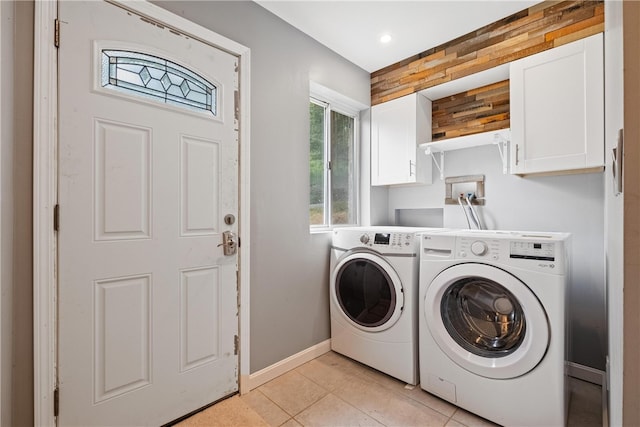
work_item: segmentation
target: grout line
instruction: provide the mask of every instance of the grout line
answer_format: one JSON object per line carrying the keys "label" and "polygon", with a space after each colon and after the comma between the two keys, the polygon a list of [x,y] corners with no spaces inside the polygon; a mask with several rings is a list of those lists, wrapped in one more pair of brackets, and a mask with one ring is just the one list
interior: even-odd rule
{"label": "grout line", "polygon": [[454,421],[461,425],[465,425],[460,422],[454,419],[455,414],[458,412],[459,408],[457,406],[456,408],[452,414],[451,415],[446,422],[444,426],[446,427],[449,422],[453,420]]}
{"label": "grout line", "polygon": [[[363,368],[363,371],[358,370],[353,376],[357,378],[378,387],[403,399],[407,399],[441,415],[447,419],[447,423],[457,411],[457,407],[451,416],[449,416],[414,398],[410,394],[395,390],[387,386],[384,381],[377,381],[377,375],[385,375],[397,382],[398,380],[371,367],[341,355],[338,356],[347,360],[347,361]],[[375,420],[381,424],[386,426],[382,421],[371,414],[343,399],[337,395],[330,389],[329,393],[360,412]],[[327,389],[301,372],[298,373],[324,389]],[[331,369],[338,371],[342,374],[342,369],[328,366]],[[307,362],[294,370],[297,370],[310,362]]]}
{"label": "grout line", "polygon": [[[382,421],[364,411],[364,410],[355,406],[349,402],[343,399],[337,395],[332,390],[328,390],[323,386],[318,383],[312,379],[306,376],[301,372],[298,373],[312,382],[322,388],[328,391],[328,394],[324,396],[321,400],[326,396],[331,395],[340,400],[349,406],[353,408],[379,423],[383,426],[388,427]],[[354,375],[358,378],[367,380],[366,376]],[[329,366],[330,369],[339,371],[339,369]],[[296,370],[301,367],[309,363],[308,362],[295,369]],[[377,384],[379,383],[373,381],[367,381],[372,383]],[[339,373],[343,376],[342,372]]]}
{"label": "grout line", "polygon": [[[301,376],[321,388],[325,393],[324,395],[317,400],[313,402],[299,411],[295,414],[291,414],[279,405],[260,390],[261,386],[255,389],[259,391],[268,399],[281,409],[288,415],[293,419],[298,415],[313,405],[326,397],[331,392],[316,382],[304,375],[297,369],[301,367],[310,362],[305,362],[304,364],[297,367],[288,372],[293,372]],[[269,384],[266,383],[262,385]]]}
{"label": "grout line", "polygon": [[[285,414],[289,416],[289,418],[287,421],[292,418],[294,417],[290,414],[283,408],[274,401],[267,395],[260,390],[260,389],[261,386],[255,389],[253,389],[263,395],[266,399],[272,403],[277,407],[282,410]],[[258,414],[263,418],[262,415]]]}
{"label": "grout line", "polygon": [[373,415],[366,412],[362,409],[358,407],[355,406],[349,402],[334,394],[333,395],[333,396],[342,401],[349,406],[353,408],[362,413],[368,417],[376,421],[382,425],[382,426],[387,427],[387,424],[385,424],[379,419],[374,416]]}
{"label": "grout line", "polygon": [[[341,357],[345,358],[350,362],[365,368],[362,372],[358,371],[357,377],[384,389],[387,391],[392,393],[397,396],[408,399],[443,416],[448,418],[447,423],[454,416],[458,409],[458,407],[456,407],[452,415],[448,415],[436,409],[413,397],[412,395],[398,391],[388,387],[384,382],[377,381],[377,375],[385,375],[394,380],[400,381],[394,378],[360,362],[348,358],[338,354]],[[427,393],[427,392],[421,389],[422,392]],[[433,396],[439,399],[441,399],[434,395]],[[419,388],[419,384],[415,386]],[[447,402],[443,400],[443,402],[449,403]]]}
{"label": "grout line", "polygon": [[[407,398],[414,402],[419,404],[424,407],[436,412],[441,415],[448,418],[452,418],[459,409],[456,405],[450,403],[442,399],[441,398],[421,389],[420,385],[418,384],[414,387],[420,388],[420,392],[426,393],[438,399],[440,399],[444,402],[452,405],[455,407],[454,411],[452,415],[448,415],[435,408],[434,408],[423,402],[419,400],[410,394],[395,390],[386,386],[383,382],[379,382],[375,380],[375,376],[371,375],[370,377],[371,381],[388,391],[400,396]],[[383,375],[387,375],[378,371],[374,371]]]}

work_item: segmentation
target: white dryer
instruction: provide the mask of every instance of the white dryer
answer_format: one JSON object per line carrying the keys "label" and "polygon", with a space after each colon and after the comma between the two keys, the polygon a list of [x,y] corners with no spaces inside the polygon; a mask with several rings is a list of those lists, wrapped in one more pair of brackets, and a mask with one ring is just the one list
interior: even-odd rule
{"label": "white dryer", "polygon": [[565,298],[568,281],[568,254],[570,235],[563,233],[533,233],[465,230],[445,233],[425,233],[421,235],[419,319],[420,382],[422,388],[482,417],[506,426],[565,426],[568,403],[568,391],[565,372],[566,348],[566,327]]}
{"label": "white dryer", "polygon": [[407,227],[350,227],[336,229],[333,234],[330,264],[330,296],[331,346],[333,350],[410,384],[417,384],[418,379],[417,334],[419,239],[417,233],[431,229]]}

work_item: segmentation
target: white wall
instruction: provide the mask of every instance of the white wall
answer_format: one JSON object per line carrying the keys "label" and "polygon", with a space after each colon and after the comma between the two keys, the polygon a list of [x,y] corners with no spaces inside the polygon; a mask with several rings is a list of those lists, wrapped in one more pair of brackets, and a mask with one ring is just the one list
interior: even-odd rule
{"label": "white wall", "polygon": [[330,332],[328,294],[328,251],[331,235],[327,233],[310,234],[308,218],[309,188],[308,158],[309,124],[308,112],[309,80],[313,81],[366,105],[370,103],[370,75],[313,40],[253,2],[159,1],[158,5],[246,46],[251,49],[251,233],[251,306],[250,310],[251,356],[250,369],[252,373],[329,338]]}
{"label": "white wall", "polygon": [[[604,173],[599,173],[544,177],[533,177],[523,178],[512,175],[504,175],[497,146],[490,145],[445,153],[445,177],[485,174],[485,189],[486,205],[477,209],[482,221],[488,229],[535,231],[555,231],[572,233],[572,280],[569,291],[569,320],[571,338],[570,361],[603,370],[607,344],[606,337],[604,253]],[[459,205],[444,205],[444,183],[439,177],[439,173],[434,166],[433,185],[389,188],[389,207],[388,218],[395,218],[395,209],[420,208],[440,208],[444,211],[443,226],[454,228],[467,228],[467,223]]]}

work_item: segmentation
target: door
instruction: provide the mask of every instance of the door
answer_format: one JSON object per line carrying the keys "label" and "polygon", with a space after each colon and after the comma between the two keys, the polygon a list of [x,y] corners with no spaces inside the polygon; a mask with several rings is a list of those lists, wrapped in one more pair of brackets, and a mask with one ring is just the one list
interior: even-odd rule
{"label": "door", "polygon": [[522,282],[514,276],[501,269],[484,264],[466,263],[452,266],[442,272],[429,284],[425,296],[424,315],[430,333],[440,348],[452,361],[472,373],[490,378],[513,378],[527,373],[538,365],[546,353],[549,343],[549,326],[546,313],[534,293]]}
{"label": "door", "polygon": [[332,297],[346,321],[354,327],[369,332],[377,332],[385,330],[394,325],[401,315],[404,302],[402,285],[398,275],[390,264],[378,255],[363,251],[346,253],[337,264],[332,275]]}
{"label": "door", "polygon": [[60,2],[61,36],[59,54],[59,261],[58,340],[59,425],[161,425],[237,391],[237,340],[238,318],[235,238],[238,209],[238,141],[234,113],[234,94],[238,86],[236,57],[106,2]]}

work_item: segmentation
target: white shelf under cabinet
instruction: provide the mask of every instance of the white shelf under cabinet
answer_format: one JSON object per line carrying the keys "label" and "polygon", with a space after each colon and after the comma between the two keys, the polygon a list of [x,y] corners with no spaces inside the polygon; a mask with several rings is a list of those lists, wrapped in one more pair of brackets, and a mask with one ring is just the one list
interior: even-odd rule
{"label": "white shelf under cabinet", "polygon": [[[440,178],[444,180],[444,152],[449,151],[463,149],[487,145],[497,145],[503,164],[503,173],[508,173],[508,168],[507,147],[510,140],[510,129],[502,129],[493,131],[458,137],[440,141],[423,143],[419,145],[419,149],[424,150],[426,154],[431,156],[440,173]],[[435,155],[439,152],[439,156]]]}

